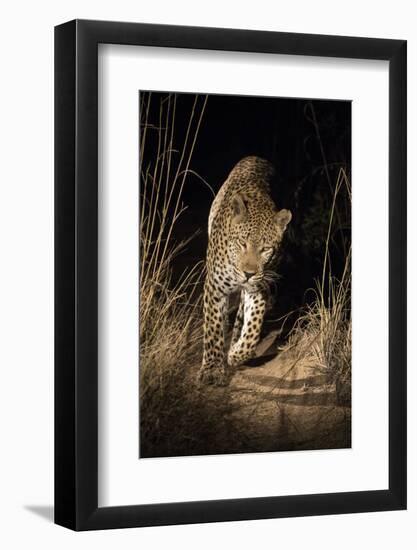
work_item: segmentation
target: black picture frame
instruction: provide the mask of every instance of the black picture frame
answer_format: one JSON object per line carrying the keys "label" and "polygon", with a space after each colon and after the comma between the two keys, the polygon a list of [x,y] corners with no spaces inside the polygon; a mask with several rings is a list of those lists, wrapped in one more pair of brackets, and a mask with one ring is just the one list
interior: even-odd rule
{"label": "black picture frame", "polygon": [[[55,523],[76,530],[85,530],[332,514],[406,509],[406,111],[406,41],[227,29],[172,26],[98,21],[74,20],[55,27]],[[98,322],[98,203],[98,45],[103,43],[329,57],[380,60],[389,61],[389,489],[383,490],[285,496],[111,507],[98,507],[98,352],[97,348]]]}

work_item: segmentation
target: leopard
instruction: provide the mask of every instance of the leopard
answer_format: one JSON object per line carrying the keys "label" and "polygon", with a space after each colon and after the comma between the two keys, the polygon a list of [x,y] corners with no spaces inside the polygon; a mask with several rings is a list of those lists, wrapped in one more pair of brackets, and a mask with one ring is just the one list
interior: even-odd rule
{"label": "leopard", "polygon": [[[220,188],[211,205],[208,221],[208,243],[206,255],[206,270],[203,294],[203,356],[197,379],[202,385],[228,386],[235,370],[254,356],[260,339],[271,283],[276,277],[276,267],[285,231],[292,218],[292,212],[286,208],[278,209],[271,195],[271,184],[275,175],[275,170],[272,162],[257,156],[249,156],[240,160],[233,168]],[[234,295],[240,298],[228,350],[225,344],[227,333],[230,298]]]}

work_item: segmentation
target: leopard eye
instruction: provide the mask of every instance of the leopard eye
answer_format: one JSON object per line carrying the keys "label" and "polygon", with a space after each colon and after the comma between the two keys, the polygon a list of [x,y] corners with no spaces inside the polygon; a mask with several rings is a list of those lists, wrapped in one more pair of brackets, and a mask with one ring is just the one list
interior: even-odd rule
{"label": "leopard eye", "polygon": [[270,254],[272,251],[273,250],[272,247],[264,247],[261,249],[261,253],[264,254]]}

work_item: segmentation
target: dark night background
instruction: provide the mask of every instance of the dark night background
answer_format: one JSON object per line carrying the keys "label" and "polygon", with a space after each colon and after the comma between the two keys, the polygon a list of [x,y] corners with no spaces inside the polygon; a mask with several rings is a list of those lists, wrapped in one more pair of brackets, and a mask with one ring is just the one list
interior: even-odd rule
{"label": "dark night background", "polygon": [[[299,307],[308,300],[307,290],[314,286],[314,280],[321,274],[325,241],[333,193],[339,169],[343,168],[350,178],[351,140],[351,102],[342,101],[210,95],[207,102],[190,167],[209,183],[216,193],[236,163],[245,156],[256,155],[270,160],[275,165],[276,175],[273,187],[273,197],[278,207],[291,209],[293,216],[283,246],[282,260],[278,271],[282,277],[279,283],[276,304],[269,316],[279,316]],[[213,197],[208,187],[195,176],[189,175],[183,197],[187,209],[176,226],[175,239],[180,240],[200,230],[199,234],[189,244],[186,252],[179,257],[173,273],[174,279],[188,266],[204,259],[207,243],[207,220]],[[332,271],[334,275],[339,276],[345,260],[346,243],[350,243],[350,202],[343,190],[337,198],[337,211],[331,244]],[[190,114],[195,98],[195,94],[177,94],[177,107],[174,144],[183,142]],[[152,92],[150,119],[157,123],[160,102],[168,93]],[[148,154],[152,154],[152,149],[146,149],[142,160],[146,163]],[[200,106],[205,96],[199,96]],[[149,139],[150,148],[156,147]]]}

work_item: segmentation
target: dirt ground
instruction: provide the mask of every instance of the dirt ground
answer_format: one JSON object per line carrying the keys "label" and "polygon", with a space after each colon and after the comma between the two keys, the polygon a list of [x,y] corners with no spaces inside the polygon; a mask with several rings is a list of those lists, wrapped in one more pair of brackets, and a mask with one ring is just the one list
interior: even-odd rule
{"label": "dirt ground", "polygon": [[141,458],[282,451],[347,448],[351,447],[351,407],[340,403],[340,391],[336,393],[336,387],[316,365],[307,363],[305,358],[298,360],[287,351],[281,351],[278,346],[279,336],[277,331],[270,331],[258,346],[256,357],[236,370],[227,386],[202,386],[197,383],[197,374],[201,361],[196,361],[187,380],[180,369],[174,372],[181,378],[174,378],[167,391],[173,392],[161,400],[158,393],[152,394],[155,400],[151,404],[143,425],[147,430],[142,433],[140,454]]}
{"label": "dirt ground", "polygon": [[231,406],[231,419],[234,425],[239,427],[239,437],[245,439],[240,442],[249,452],[264,451],[345,448],[351,446],[351,407],[338,404],[335,384],[328,381],[323,373],[313,365],[308,365],[297,360],[288,353],[278,351],[275,344],[276,333],[271,333],[258,345],[257,356],[249,365],[241,367],[234,375],[229,386]]}

